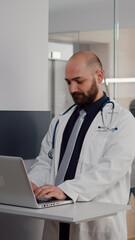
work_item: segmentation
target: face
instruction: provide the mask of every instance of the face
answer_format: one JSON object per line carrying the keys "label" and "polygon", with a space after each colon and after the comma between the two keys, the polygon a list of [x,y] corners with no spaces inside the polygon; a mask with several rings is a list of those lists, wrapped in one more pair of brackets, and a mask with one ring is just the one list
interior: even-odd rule
{"label": "face", "polygon": [[85,107],[89,105],[95,101],[98,93],[98,86],[96,82],[95,75],[90,72],[89,68],[81,61],[80,63],[75,61],[71,61],[71,63],[69,62],[66,67],[66,77],[65,79],[68,85],[69,91],[75,103],[80,106]]}
{"label": "face", "polygon": [[80,89],[78,92],[75,92],[71,93],[71,95],[75,103],[80,106],[85,107],[89,105],[94,102],[94,101],[96,98],[98,91],[98,90],[95,79],[93,79],[93,83],[92,84],[88,89],[86,92],[82,92],[84,91]]}

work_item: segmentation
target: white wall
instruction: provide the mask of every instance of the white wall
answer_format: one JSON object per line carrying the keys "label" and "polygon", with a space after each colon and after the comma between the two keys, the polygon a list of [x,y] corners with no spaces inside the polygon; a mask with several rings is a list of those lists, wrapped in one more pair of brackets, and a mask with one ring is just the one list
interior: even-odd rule
{"label": "white wall", "polygon": [[48,45],[48,0],[38,0],[0,0],[0,110],[48,110]]}
{"label": "white wall", "polygon": [[[48,0],[0,0],[0,110],[48,110]],[[44,221],[35,219],[19,217],[20,216],[11,216],[0,214],[0,233],[1,239],[12,239],[16,240],[21,239],[30,240],[28,239],[39,240],[42,238],[42,234]]]}

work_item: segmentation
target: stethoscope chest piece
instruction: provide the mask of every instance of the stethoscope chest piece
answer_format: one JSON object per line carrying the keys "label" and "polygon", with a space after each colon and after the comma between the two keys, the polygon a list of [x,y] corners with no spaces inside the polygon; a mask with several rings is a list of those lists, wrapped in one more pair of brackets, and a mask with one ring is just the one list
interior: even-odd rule
{"label": "stethoscope chest piece", "polygon": [[53,159],[54,152],[54,148],[52,148],[48,153],[48,157],[51,159]]}

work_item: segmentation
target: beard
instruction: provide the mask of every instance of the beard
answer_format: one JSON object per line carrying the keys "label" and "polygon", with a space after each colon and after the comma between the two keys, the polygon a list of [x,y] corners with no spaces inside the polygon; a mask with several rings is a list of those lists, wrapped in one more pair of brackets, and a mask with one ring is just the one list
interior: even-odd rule
{"label": "beard", "polygon": [[71,94],[72,97],[74,102],[76,102],[74,103],[81,107],[85,107],[93,103],[98,93],[98,89],[96,83],[96,81],[94,80],[92,85],[88,90],[86,94],[83,92],[75,92]]}

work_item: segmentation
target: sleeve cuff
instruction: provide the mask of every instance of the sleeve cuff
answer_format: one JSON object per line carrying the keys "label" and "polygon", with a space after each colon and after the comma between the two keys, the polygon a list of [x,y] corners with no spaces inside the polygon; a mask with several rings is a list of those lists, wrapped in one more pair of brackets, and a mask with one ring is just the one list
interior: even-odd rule
{"label": "sleeve cuff", "polygon": [[66,182],[65,182],[61,184],[57,187],[59,188],[66,194],[68,198],[72,199],[74,203],[76,202],[78,198],[78,194],[77,194],[70,189],[68,189],[67,185],[66,187]]}

